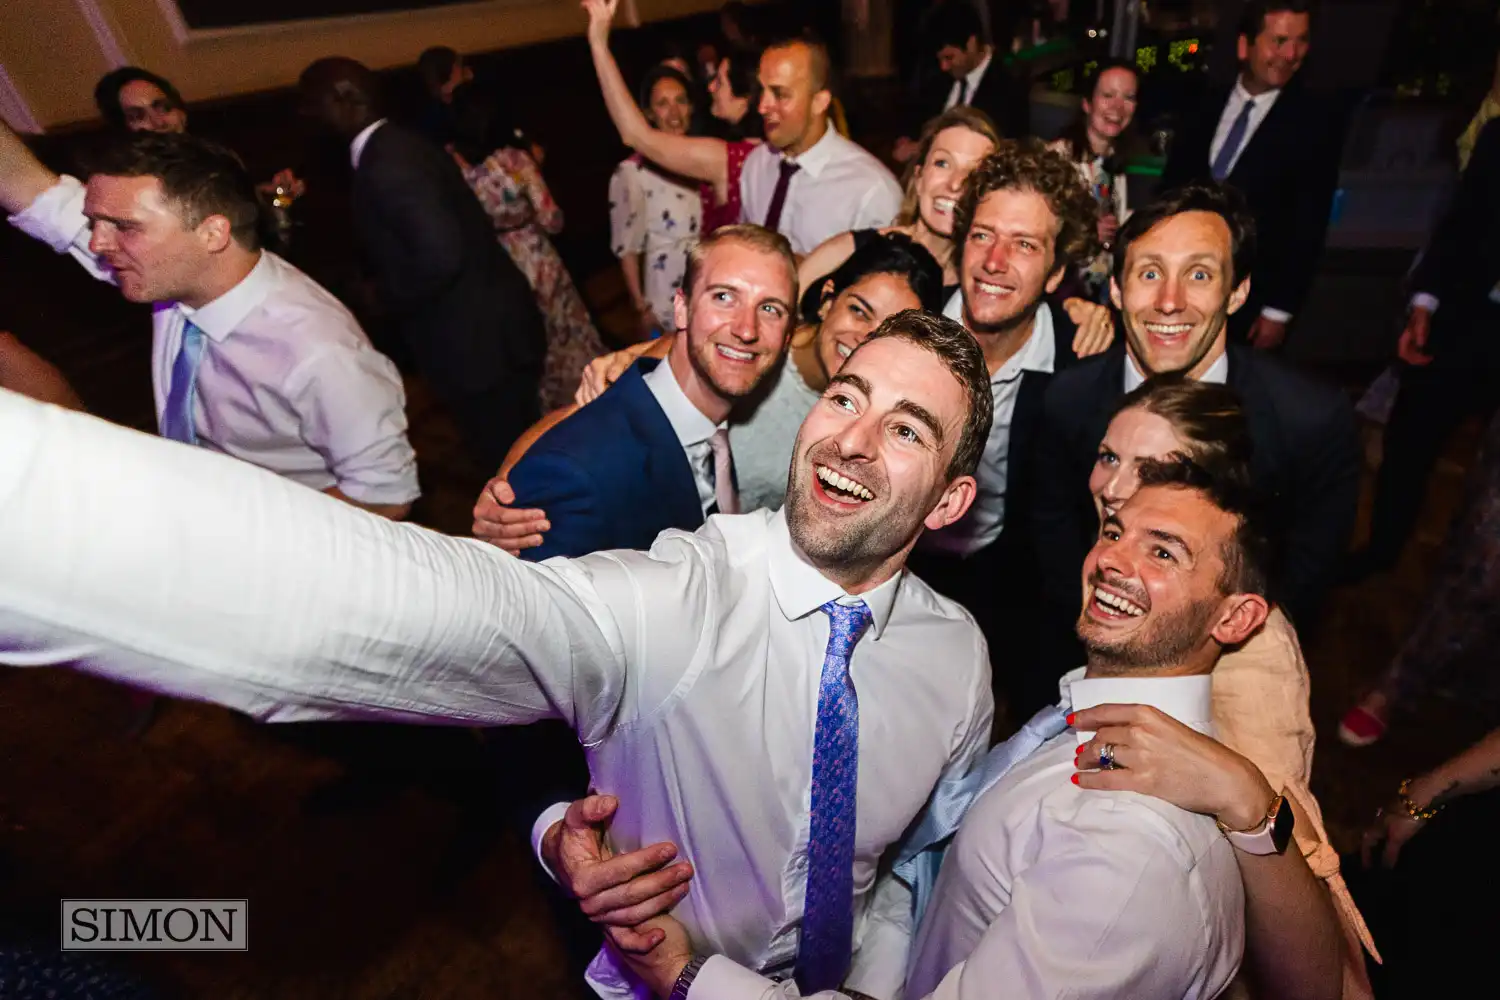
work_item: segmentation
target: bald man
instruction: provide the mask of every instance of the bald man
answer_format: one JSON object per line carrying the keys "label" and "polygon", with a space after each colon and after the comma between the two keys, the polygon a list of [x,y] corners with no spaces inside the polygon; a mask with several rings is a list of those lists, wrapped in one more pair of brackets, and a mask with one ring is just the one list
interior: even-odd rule
{"label": "bald man", "polygon": [[356,235],[385,307],[420,368],[459,425],[471,454],[487,471],[498,469],[511,443],[539,417],[537,391],[546,345],[545,327],[528,282],[496,240],[492,224],[451,159],[439,147],[384,118],[378,80],[370,70],[354,60],[330,57],[311,64],[300,79],[304,112],[349,144],[354,171],[354,220]]}
{"label": "bald man", "polygon": [[741,176],[743,221],[761,224],[786,236],[797,254],[806,254],[828,238],[851,230],[889,226],[900,209],[903,191],[893,175],[874,156],[830,127],[830,66],[827,48],[819,42],[799,38],[770,45],[763,54],[759,71],[762,93],[759,109],[764,121],[766,142],[748,155]]}

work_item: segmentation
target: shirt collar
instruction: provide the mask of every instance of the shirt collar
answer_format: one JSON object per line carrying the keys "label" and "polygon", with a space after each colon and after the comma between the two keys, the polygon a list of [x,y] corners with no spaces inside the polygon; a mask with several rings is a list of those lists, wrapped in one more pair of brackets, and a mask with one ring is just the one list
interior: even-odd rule
{"label": "shirt collar", "polygon": [[358,168],[364,149],[374,132],[387,122],[387,118],[381,118],[366,127],[355,136],[351,144],[351,163],[354,169]]}
{"label": "shirt collar", "polygon": [[833,126],[832,122],[825,122],[825,133],[814,145],[798,156],[794,157],[782,156],[795,164],[812,178],[818,177],[821,172],[833,159],[842,138]]}
{"label": "shirt collar", "polygon": [[[1227,349],[1204,373],[1198,381],[1213,384],[1226,384],[1229,368]],[[1129,394],[1144,383],[1145,377],[1136,364],[1128,349],[1126,355],[1126,365],[1124,371],[1124,391]]]}
{"label": "shirt collar", "polygon": [[[1109,704],[1137,704],[1150,706],[1197,731],[1213,735],[1212,708],[1212,675],[1208,674],[1179,677],[1154,677],[1138,676],[1085,678],[1086,667],[1079,667],[1063,676],[1060,681],[1061,704],[1066,711],[1074,712]],[[1079,744],[1093,738],[1093,732],[1075,731]]]}
{"label": "shirt collar", "polygon": [[710,420],[686,397],[671,367],[670,360],[662,360],[654,369],[643,376],[643,380],[667,417],[681,445],[686,448],[708,441],[719,427]]}
{"label": "shirt collar", "polygon": [[968,100],[972,102],[974,93],[981,82],[994,57],[994,51],[992,47],[990,54],[985,57],[971,72],[966,75]]}
{"label": "shirt collar", "polygon": [[1242,76],[1236,75],[1235,82],[1232,92],[1236,108],[1242,107],[1245,102],[1254,100],[1259,109],[1266,110],[1274,103],[1281,93],[1282,88],[1275,88],[1258,95],[1251,95],[1243,85]]}
{"label": "shirt collar", "polygon": [[246,316],[263,302],[269,292],[274,275],[269,252],[262,251],[256,265],[237,285],[197,310],[178,302],[177,307],[186,318],[216,342],[223,341],[242,323]]}
{"label": "shirt collar", "polygon": [[[1026,344],[995,373],[991,377],[991,385],[1012,381],[1024,370],[1050,374],[1055,370],[1056,347],[1052,315],[1048,303],[1042,302],[1038,307],[1034,320],[1032,333]],[[943,316],[964,325],[962,290],[953,293],[943,311]]]}
{"label": "shirt collar", "polygon": [[847,604],[856,599],[864,602],[872,614],[871,637],[878,641],[891,616],[901,581],[905,574],[904,569],[875,588],[854,598],[810,563],[791,539],[784,508],[772,515],[768,528],[768,563],[771,585],[781,611],[788,621],[797,620],[815,612],[831,600]]}

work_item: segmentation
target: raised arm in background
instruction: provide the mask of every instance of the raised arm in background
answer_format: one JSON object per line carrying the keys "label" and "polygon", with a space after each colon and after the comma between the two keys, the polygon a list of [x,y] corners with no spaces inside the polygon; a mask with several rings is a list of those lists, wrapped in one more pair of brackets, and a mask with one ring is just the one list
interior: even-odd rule
{"label": "raised arm in background", "polygon": [[42,164],[9,126],[0,118],[0,205],[9,215],[19,212],[27,207],[42,193],[57,183],[59,177]]}

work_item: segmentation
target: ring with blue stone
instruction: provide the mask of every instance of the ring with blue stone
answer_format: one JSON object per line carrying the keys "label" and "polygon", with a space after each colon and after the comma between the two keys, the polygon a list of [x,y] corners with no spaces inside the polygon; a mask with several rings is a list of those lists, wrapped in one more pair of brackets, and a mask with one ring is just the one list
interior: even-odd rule
{"label": "ring with blue stone", "polygon": [[1115,745],[1111,743],[1106,743],[1099,749],[1099,763],[1100,769],[1107,770],[1114,770],[1117,766],[1115,759]]}

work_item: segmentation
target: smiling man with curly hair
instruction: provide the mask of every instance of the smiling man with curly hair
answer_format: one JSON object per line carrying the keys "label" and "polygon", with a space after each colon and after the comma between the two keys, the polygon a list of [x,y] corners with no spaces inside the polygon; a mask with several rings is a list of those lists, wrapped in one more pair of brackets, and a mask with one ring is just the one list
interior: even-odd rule
{"label": "smiling man with curly hair", "polygon": [[[1029,514],[1035,431],[1044,393],[1053,373],[1075,364],[1081,354],[1099,351],[1109,344],[1108,315],[1099,307],[1080,302],[1070,306],[1075,315],[1047,299],[1061,283],[1071,263],[1096,254],[1097,208],[1069,162],[1037,141],[1005,141],[971,173],[953,214],[961,286],[944,313],[964,324],[981,346],[990,372],[993,407],[992,429],[978,470],[978,495],[966,518],[940,532],[930,533],[912,565],[937,590],[967,606],[990,642],[996,678],[1008,686],[1031,656],[1029,641],[1035,573],[1032,547],[1023,537]],[[1079,337],[1075,318],[1090,308],[1100,313],[1093,326],[1105,335]],[[1011,689],[1011,703],[1026,699]],[[1007,524],[1023,527],[1006,532]]]}

